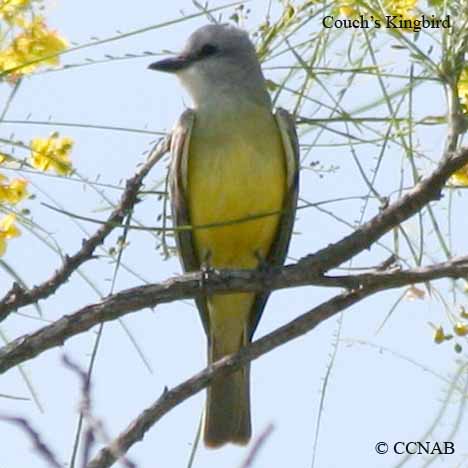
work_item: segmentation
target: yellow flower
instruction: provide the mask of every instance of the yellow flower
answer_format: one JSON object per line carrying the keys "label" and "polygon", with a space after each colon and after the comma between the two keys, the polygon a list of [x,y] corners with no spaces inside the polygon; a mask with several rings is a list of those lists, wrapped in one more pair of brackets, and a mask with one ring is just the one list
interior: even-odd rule
{"label": "yellow flower", "polygon": [[[468,111],[468,67],[461,72],[458,83],[457,87],[459,99],[465,113]],[[453,174],[451,180],[454,184],[462,186],[468,186],[468,165],[466,165],[460,169]]]}
{"label": "yellow flower", "polygon": [[0,256],[4,255],[6,248],[6,241],[15,237],[17,237],[22,233],[14,224],[16,217],[14,214],[10,214],[3,217],[0,221]]}
{"label": "yellow flower", "polygon": [[451,180],[455,185],[464,186],[468,186],[468,165],[466,165],[460,169],[453,174],[451,178]]}
{"label": "yellow flower", "polygon": [[461,336],[466,336],[468,333],[468,325],[458,322],[454,325],[453,329],[456,335]]}
{"label": "yellow flower", "polygon": [[445,341],[447,341],[453,339],[453,335],[449,334],[447,336],[444,331],[442,326],[440,326],[436,327],[436,326],[431,324],[435,331],[434,332],[433,339],[435,343],[439,344]]}
{"label": "yellow flower", "polygon": [[[464,68],[460,75],[457,87],[459,99],[465,113],[468,111],[468,68]],[[460,169],[453,174],[451,180],[454,184],[462,186],[468,186],[468,165],[466,165]]]}
{"label": "yellow flower", "polygon": [[460,317],[464,319],[468,319],[468,314],[464,306],[460,306]]}
{"label": "yellow flower", "polygon": [[0,17],[10,24],[21,24],[24,20],[21,13],[28,8],[30,4],[30,0],[0,0]]}
{"label": "yellow flower", "polygon": [[36,168],[43,171],[52,170],[61,175],[66,175],[70,174],[72,170],[72,166],[70,158],[70,153],[73,146],[73,141],[71,138],[67,137],[60,138],[58,133],[54,132],[49,138],[36,138],[31,141],[32,159],[32,165]]}
{"label": "yellow flower", "polygon": [[27,187],[28,181],[24,179],[15,179],[9,184],[10,198],[10,203],[17,203],[23,200],[27,195]]}
{"label": "yellow flower", "polygon": [[357,4],[356,0],[338,0],[338,6],[339,12],[340,14],[349,18],[354,17],[358,15],[358,11]]}
{"label": "yellow flower", "polygon": [[0,174],[0,202],[4,202],[12,204],[16,204],[23,200],[27,195],[27,191],[26,187],[28,182],[24,179],[15,179],[8,183],[2,183],[2,181],[6,182],[7,178]]}
{"label": "yellow flower", "polygon": [[[413,17],[411,13],[413,12],[417,4],[417,0],[383,0],[382,4],[386,14],[400,16],[404,19],[408,19]],[[358,0],[337,0],[337,4],[340,14],[350,18],[355,17],[360,13],[365,15],[369,14],[364,3],[362,3]],[[361,9],[359,9],[360,3],[361,5]]]}
{"label": "yellow flower", "polygon": [[468,110],[468,68],[464,68],[460,75],[457,88],[458,90],[458,94],[460,102],[464,108],[465,111]]}
{"label": "yellow flower", "polygon": [[433,338],[435,343],[439,344],[443,342],[445,339],[445,335],[442,326],[440,326],[435,329],[435,330]]}
{"label": "yellow flower", "polygon": [[385,9],[388,13],[392,15],[401,16],[407,19],[412,18],[412,13],[417,5],[417,0],[384,0],[383,4]]}
{"label": "yellow flower", "polygon": [[21,68],[12,72],[11,79],[16,79],[22,75],[33,72],[37,67],[45,65],[53,66],[59,64],[59,59],[58,54],[67,48],[67,42],[54,31],[48,30],[44,22],[42,17],[38,16],[31,22],[25,24],[23,32],[13,40],[9,47],[0,52],[0,70],[6,71],[20,67]]}

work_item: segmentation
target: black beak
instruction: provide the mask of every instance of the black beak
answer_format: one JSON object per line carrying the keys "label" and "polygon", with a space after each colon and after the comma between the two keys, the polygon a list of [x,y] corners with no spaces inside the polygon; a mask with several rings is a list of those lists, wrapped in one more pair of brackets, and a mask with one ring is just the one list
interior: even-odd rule
{"label": "black beak", "polygon": [[158,71],[170,73],[175,73],[189,66],[193,62],[190,58],[186,56],[177,56],[169,58],[153,63],[148,66],[148,69]]}

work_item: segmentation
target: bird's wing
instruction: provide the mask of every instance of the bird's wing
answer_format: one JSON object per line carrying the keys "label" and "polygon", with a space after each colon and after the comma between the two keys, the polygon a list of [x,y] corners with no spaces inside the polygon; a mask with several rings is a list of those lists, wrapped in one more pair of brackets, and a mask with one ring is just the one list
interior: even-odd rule
{"label": "bird's wing", "polygon": [[[284,109],[278,108],[275,114],[283,145],[286,158],[287,187],[285,200],[276,236],[266,260],[266,264],[270,266],[281,266],[285,261],[292,233],[296,212],[299,184],[299,150],[299,144],[295,126],[294,118]],[[251,319],[249,326],[249,336],[251,340],[260,318],[270,293],[266,293],[257,295],[252,308]]]}
{"label": "bird's wing", "polygon": [[[191,133],[195,118],[194,110],[188,109],[181,115],[172,132],[171,143],[171,152],[172,158],[171,162],[170,175],[171,206],[174,227],[187,227],[191,225],[191,221],[189,215],[187,197],[186,198],[188,180],[187,173],[189,148]],[[192,232],[190,229],[176,230],[174,234],[178,252],[182,265],[184,271],[187,272],[200,270],[200,262],[195,251],[194,246]],[[206,332],[208,333],[208,313],[205,299],[195,299]]]}

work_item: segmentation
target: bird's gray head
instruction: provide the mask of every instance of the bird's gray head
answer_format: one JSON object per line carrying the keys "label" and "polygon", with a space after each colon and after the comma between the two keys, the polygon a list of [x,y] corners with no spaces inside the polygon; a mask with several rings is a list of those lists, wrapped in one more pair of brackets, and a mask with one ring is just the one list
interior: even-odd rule
{"label": "bird's gray head", "polygon": [[232,96],[238,99],[245,97],[264,105],[270,105],[270,99],[266,90],[265,81],[256,54],[255,49],[246,32],[233,26],[225,24],[211,24],[197,30],[191,35],[182,51],[178,56],[162,60],[150,65],[150,69],[164,72],[175,73],[179,78],[192,97],[196,106],[219,99],[228,99]]}

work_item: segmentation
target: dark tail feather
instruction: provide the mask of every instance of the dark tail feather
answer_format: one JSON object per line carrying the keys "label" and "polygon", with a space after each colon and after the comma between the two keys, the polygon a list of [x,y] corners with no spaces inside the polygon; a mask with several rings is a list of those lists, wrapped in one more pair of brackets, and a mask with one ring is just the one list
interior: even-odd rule
{"label": "dark tail feather", "polygon": [[[207,390],[207,397],[205,413],[204,430],[204,441],[206,446],[214,448],[219,447],[229,442],[237,444],[244,445],[249,442],[251,435],[250,398],[249,378],[250,374],[250,365],[247,366],[231,374],[214,380],[211,385]],[[220,356],[215,359],[214,353],[210,353],[211,362],[222,357]]]}

